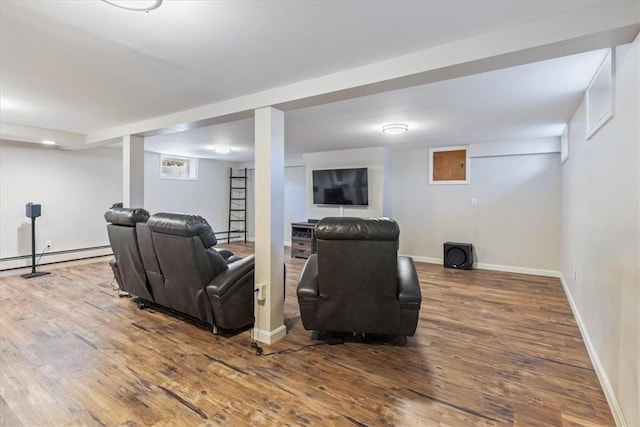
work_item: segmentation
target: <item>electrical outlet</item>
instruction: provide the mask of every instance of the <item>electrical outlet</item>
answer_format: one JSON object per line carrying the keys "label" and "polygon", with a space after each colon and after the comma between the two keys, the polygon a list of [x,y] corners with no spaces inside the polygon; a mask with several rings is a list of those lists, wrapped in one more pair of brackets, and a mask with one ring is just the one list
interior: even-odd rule
{"label": "electrical outlet", "polygon": [[256,299],[259,301],[264,301],[266,298],[265,289],[266,285],[264,284],[259,284],[255,286],[257,290],[256,295]]}
{"label": "electrical outlet", "polygon": [[52,241],[50,240],[44,242],[44,248],[47,250],[51,250],[52,248]]}

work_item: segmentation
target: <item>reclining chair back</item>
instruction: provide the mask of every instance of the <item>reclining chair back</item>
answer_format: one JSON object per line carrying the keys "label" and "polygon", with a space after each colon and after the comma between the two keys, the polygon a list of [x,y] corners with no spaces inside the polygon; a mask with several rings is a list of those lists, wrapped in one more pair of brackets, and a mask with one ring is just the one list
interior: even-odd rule
{"label": "reclining chair back", "polygon": [[164,288],[167,301],[164,305],[170,308],[208,323],[213,324],[213,317],[212,308],[206,292],[206,287],[215,276],[228,268],[227,264],[222,256],[211,248],[218,242],[213,231],[206,220],[200,216],[174,213],[157,213],[152,216],[147,223],[152,233],[152,239],[156,254],[158,263],[164,277]]}
{"label": "reclining chair back", "polygon": [[136,224],[137,237],[142,261],[153,296],[156,303],[164,306],[168,306],[169,300],[166,292],[164,278],[158,262],[152,239],[152,233],[150,228],[147,223],[140,222]]}
{"label": "reclining chair back", "polygon": [[400,306],[398,299],[398,259],[397,255],[399,228],[396,222],[387,218],[324,218],[316,226],[319,298],[317,302],[316,319],[322,319],[324,330],[334,331],[391,334],[398,330],[401,321]]}
{"label": "reclining chair back", "polygon": [[136,224],[146,222],[150,215],[145,209],[137,208],[111,208],[104,215],[108,223],[107,228],[109,239],[114,255],[121,282],[119,284],[122,290],[130,294],[154,302],[153,296],[147,283],[147,278],[142,262],[136,232]]}

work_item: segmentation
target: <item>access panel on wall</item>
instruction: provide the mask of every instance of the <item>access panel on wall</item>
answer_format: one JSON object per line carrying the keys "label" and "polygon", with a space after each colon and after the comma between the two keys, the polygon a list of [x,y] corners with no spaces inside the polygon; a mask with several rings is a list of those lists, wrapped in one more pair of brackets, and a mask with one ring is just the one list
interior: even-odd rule
{"label": "access panel on wall", "polygon": [[429,150],[429,184],[466,184],[470,182],[469,155],[467,146],[456,146],[454,147],[433,148]]}

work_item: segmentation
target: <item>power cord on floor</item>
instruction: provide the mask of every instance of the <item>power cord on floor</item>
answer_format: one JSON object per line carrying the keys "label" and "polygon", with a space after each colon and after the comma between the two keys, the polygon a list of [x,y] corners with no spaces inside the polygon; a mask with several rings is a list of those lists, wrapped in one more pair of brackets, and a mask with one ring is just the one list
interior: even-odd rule
{"label": "power cord on floor", "polygon": [[[258,317],[254,321],[254,325],[250,332],[251,332],[251,338],[250,347],[255,350],[256,356],[270,356],[274,355],[281,354],[293,353],[298,352],[307,348],[326,344],[328,344],[324,342],[320,342],[312,344],[305,345],[301,347],[294,349],[286,349],[269,353],[265,353],[263,349],[259,346],[258,342],[254,339],[255,331],[258,327]],[[259,289],[254,289],[254,295],[257,295]]]}
{"label": "power cord on floor", "polygon": [[117,283],[115,287],[114,284],[116,282],[116,278],[114,274],[114,277],[110,283],[110,287],[111,286],[113,291],[118,291],[120,289],[118,284]]}
{"label": "power cord on floor", "polygon": [[118,297],[121,298],[131,298],[132,296],[131,294],[127,292],[122,290],[117,282],[115,274],[114,277],[110,283],[110,285],[113,291],[118,293]]}
{"label": "power cord on floor", "polygon": [[251,344],[251,348],[254,348],[256,351],[256,356],[265,356],[263,357],[270,356],[280,354],[295,353],[310,347],[318,346],[323,345],[329,345],[325,342],[321,342],[305,345],[295,349],[285,349],[268,353],[264,353],[264,350],[259,346],[257,342],[252,340]]}
{"label": "power cord on floor", "polygon": [[35,266],[38,266],[40,263],[42,257],[47,250],[49,248],[45,246],[41,253],[40,254],[35,264]]}
{"label": "power cord on floor", "polygon": [[[250,347],[255,349],[257,354],[255,355],[260,356],[264,354],[263,350],[254,339],[255,331],[258,327],[258,317],[260,316],[254,316],[254,323],[253,327],[250,331],[251,335],[251,338]],[[259,291],[259,289],[258,288],[254,288],[254,298],[256,298]]]}

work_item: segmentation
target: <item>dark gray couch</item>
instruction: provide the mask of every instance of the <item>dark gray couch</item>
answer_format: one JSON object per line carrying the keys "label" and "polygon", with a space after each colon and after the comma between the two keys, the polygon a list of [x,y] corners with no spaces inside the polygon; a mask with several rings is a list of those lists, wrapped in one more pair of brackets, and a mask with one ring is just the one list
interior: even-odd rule
{"label": "dark gray couch", "polygon": [[145,209],[111,208],[104,215],[107,225],[108,236],[114,256],[111,260],[110,264],[119,287],[123,291],[147,300],[153,301],[153,297],[150,289],[140,253],[135,224],[147,222],[149,214]]}
{"label": "dark gray couch", "polygon": [[297,292],[303,326],[309,330],[410,336],[415,333],[421,301],[420,286],[412,257],[397,256],[399,228],[396,222],[387,218],[324,218],[316,225],[317,253],[307,260],[299,281]]}
{"label": "dark gray couch", "polygon": [[247,326],[253,323],[254,279],[254,255],[239,259],[228,252],[219,252],[212,247],[218,242],[213,231],[205,219],[200,216],[174,213],[157,213],[150,217],[147,224],[151,232],[152,241],[159,268],[164,278],[164,291],[167,300],[165,305],[172,309],[214,325],[214,332],[217,328],[235,329]]}
{"label": "dark gray couch", "polygon": [[111,265],[121,289],[143,300],[160,305],[212,325],[215,333],[218,328],[235,329],[250,325],[253,321],[254,255],[240,259],[227,249],[219,251],[212,247],[217,243],[214,232],[204,218],[194,215],[171,213],[159,213],[151,216],[143,209],[111,208],[105,215],[110,240],[114,255]]}

